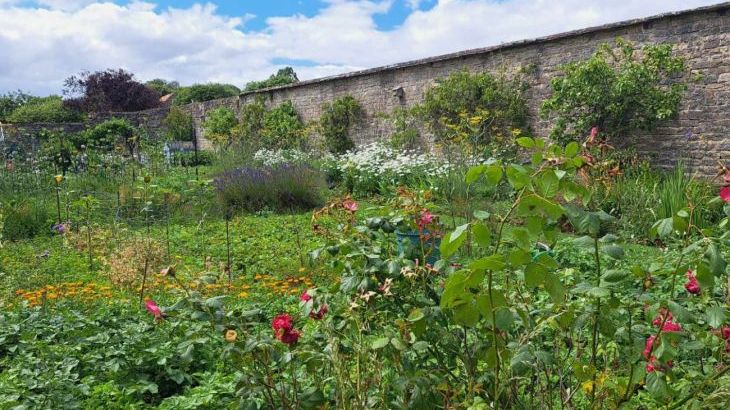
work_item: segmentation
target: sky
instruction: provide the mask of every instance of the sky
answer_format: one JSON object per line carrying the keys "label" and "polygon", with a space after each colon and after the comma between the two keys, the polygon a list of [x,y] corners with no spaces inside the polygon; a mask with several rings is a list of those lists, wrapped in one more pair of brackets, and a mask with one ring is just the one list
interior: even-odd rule
{"label": "sky", "polygon": [[105,1],[77,0],[0,0],[0,94],[18,89],[38,95],[60,94],[65,78],[85,70],[92,71],[121,67],[134,73],[140,82],[158,78],[177,81],[184,85],[209,82],[226,82],[242,87],[248,81],[264,79],[283,66],[292,66],[302,80],[315,78],[506,42],[536,37],[613,22],[713,4],[721,0],[337,0],[127,0]]}

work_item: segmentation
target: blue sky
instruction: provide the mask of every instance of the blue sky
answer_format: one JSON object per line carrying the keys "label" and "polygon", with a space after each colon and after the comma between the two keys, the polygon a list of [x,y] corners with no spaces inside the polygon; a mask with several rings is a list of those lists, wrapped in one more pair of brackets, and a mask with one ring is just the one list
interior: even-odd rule
{"label": "blue sky", "polygon": [[276,0],[0,0],[0,93],[20,89],[41,95],[61,92],[64,78],[83,70],[128,69],[141,81],[157,78],[179,81],[183,85],[205,82],[226,82],[242,87],[248,81],[264,79],[280,68],[291,64],[303,80],[473,48],[483,47],[629,19],[712,4],[718,0]]}

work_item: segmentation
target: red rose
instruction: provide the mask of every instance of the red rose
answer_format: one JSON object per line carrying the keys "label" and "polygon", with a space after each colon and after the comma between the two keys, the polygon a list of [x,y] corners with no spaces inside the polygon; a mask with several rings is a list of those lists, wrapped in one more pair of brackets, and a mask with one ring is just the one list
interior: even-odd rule
{"label": "red rose", "polygon": [[293,326],[293,320],[289,314],[283,313],[285,314],[280,314],[275,317],[272,322],[272,329],[274,330],[276,339],[280,339],[282,334],[292,330]]}
{"label": "red rose", "polygon": [[289,345],[297,343],[299,336],[300,338],[300,332],[297,330],[293,329],[291,330],[285,331],[279,339],[282,343]]}
{"label": "red rose", "polygon": [[696,295],[700,293],[700,286],[697,279],[692,270],[689,270],[686,274],[686,276],[688,280],[685,284],[684,286],[687,291],[692,294]]}
{"label": "red rose", "polygon": [[318,312],[312,311],[311,311],[309,315],[311,319],[317,320],[321,320],[328,311],[328,306],[327,304],[323,304],[317,311]]}
{"label": "red rose", "polygon": [[305,302],[312,300],[311,294],[310,296],[307,289],[301,294],[300,299],[300,301]]}

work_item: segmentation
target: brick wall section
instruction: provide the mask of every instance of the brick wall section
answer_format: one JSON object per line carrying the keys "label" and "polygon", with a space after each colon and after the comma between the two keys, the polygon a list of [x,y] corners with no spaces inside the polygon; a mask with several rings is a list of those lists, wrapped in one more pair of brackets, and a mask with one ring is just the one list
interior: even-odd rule
{"label": "brick wall section", "polygon": [[[224,106],[239,114],[241,106],[261,96],[270,107],[291,99],[304,122],[319,119],[321,103],[349,94],[359,100],[365,110],[365,121],[351,132],[357,145],[387,137],[391,131],[389,122],[380,115],[399,107],[408,107],[420,102],[425,92],[438,79],[458,70],[484,71],[513,70],[526,66],[534,67],[528,79],[530,86],[527,94],[533,131],[540,136],[547,136],[551,124],[538,116],[539,105],[550,95],[549,82],[563,63],[588,58],[601,43],[610,42],[619,37],[641,44],[671,43],[675,45],[675,52],[687,59],[689,88],[683,101],[679,118],[667,123],[651,135],[633,137],[638,152],[651,156],[656,165],[670,169],[681,159],[691,168],[706,176],[713,174],[717,161],[730,161],[730,1],[713,6],[617,23],[540,38],[451,54],[298,83],[291,85],[246,93],[237,97],[192,104],[180,107],[192,114],[201,147],[208,147],[201,124],[209,110]],[[149,131],[152,136],[165,132],[161,122],[169,109],[161,108],[137,113],[109,114],[105,116],[124,117]],[[402,88],[403,96],[399,99],[392,90]],[[691,131],[693,137],[687,141],[687,134]],[[628,138],[618,144],[629,143]]]}

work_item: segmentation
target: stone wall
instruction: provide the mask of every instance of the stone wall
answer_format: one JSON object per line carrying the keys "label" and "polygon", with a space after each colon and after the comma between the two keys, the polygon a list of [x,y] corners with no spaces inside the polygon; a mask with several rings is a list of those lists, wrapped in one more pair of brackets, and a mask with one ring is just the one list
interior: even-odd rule
{"label": "stone wall", "polygon": [[549,81],[556,75],[561,64],[590,57],[601,43],[611,42],[620,37],[641,44],[672,43],[677,54],[687,59],[689,88],[683,101],[679,118],[666,124],[651,135],[638,137],[635,145],[640,152],[651,156],[657,166],[673,167],[679,159],[704,175],[712,175],[718,160],[730,160],[730,1],[714,6],[623,22],[531,40],[522,41],[404,63],[243,94],[240,98],[244,104],[262,95],[271,106],[290,99],[305,122],[319,117],[321,103],[349,93],[360,101],[366,113],[366,121],[353,134],[355,142],[359,144],[387,137],[391,131],[388,121],[379,114],[420,103],[425,92],[438,79],[458,70],[483,71],[513,70],[527,66],[534,67],[528,79],[530,86],[527,94],[533,131],[541,136],[547,136],[551,124],[538,116],[539,105],[550,95]]}
{"label": "stone wall", "polygon": [[[713,6],[617,23],[530,40],[521,41],[366,70],[247,93],[241,96],[181,106],[193,116],[200,147],[209,147],[201,125],[207,113],[224,105],[240,115],[240,107],[261,96],[271,107],[290,99],[305,122],[319,119],[321,103],[349,94],[358,99],[364,108],[365,120],[351,133],[357,145],[388,137],[391,131],[390,123],[381,115],[399,107],[408,107],[421,102],[425,91],[441,78],[457,70],[486,71],[513,70],[530,65],[528,97],[531,127],[539,136],[546,136],[551,124],[538,116],[539,105],[550,95],[549,80],[558,74],[559,65],[589,57],[601,43],[611,42],[619,37],[641,44],[672,43],[677,53],[687,60],[689,88],[683,101],[679,118],[665,124],[654,133],[636,138],[635,145],[639,151],[652,157],[656,165],[668,168],[682,160],[691,168],[707,176],[713,174],[717,162],[730,160],[730,1]],[[169,109],[160,108],[136,113],[112,113],[89,120],[91,124],[110,117],[122,117],[145,129],[154,137],[164,134],[163,120]],[[65,124],[60,127],[74,127],[78,125]],[[34,124],[23,128],[39,128]]]}

